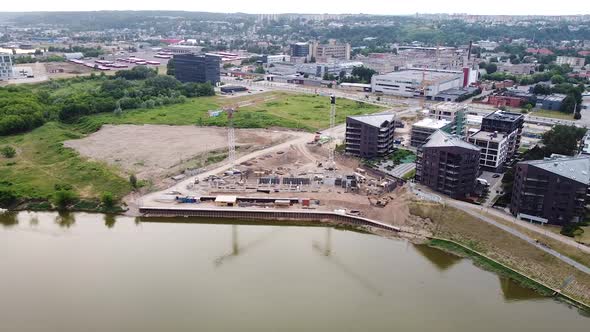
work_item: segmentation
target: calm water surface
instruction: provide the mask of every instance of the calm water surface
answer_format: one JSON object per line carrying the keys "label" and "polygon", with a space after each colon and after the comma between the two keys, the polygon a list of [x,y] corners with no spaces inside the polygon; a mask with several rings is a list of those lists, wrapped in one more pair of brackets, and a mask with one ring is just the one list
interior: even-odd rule
{"label": "calm water surface", "polygon": [[276,331],[503,331],[590,331],[590,320],[575,309],[549,298],[542,297],[494,274],[477,268],[470,262],[431,248],[354,232],[314,227],[171,223],[156,219],[139,222],[132,218],[87,214],[23,213],[0,216],[0,331]]}

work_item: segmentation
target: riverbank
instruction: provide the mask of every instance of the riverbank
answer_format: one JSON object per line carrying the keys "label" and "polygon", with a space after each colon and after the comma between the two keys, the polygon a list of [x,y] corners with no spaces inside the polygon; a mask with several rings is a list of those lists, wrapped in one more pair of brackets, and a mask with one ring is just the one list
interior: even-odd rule
{"label": "riverbank", "polygon": [[552,255],[540,250],[530,243],[480,220],[464,212],[448,206],[421,202],[413,202],[410,207],[412,215],[421,220],[425,227],[429,229],[432,234],[430,238],[444,239],[461,245],[471,250],[502,264],[511,269],[554,290],[561,289],[562,293],[586,305],[590,304],[590,275],[583,272]]}
{"label": "riverbank", "polygon": [[428,246],[454,254],[458,256],[471,259],[475,265],[481,268],[508,278],[524,287],[531,289],[544,296],[553,296],[561,300],[574,305],[588,314],[590,314],[590,305],[573,298],[565,294],[559,289],[555,289],[547,285],[540,281],[531,278],[485,255],[471,249],[465,246],[450,240],[436,238],[432,238],[428,243]]}

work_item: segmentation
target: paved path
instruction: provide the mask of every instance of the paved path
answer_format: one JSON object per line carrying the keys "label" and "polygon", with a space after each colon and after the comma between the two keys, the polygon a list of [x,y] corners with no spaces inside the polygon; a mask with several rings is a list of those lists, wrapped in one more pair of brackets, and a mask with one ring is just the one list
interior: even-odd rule
{"label": "paved path", "polygon": [[423,199],[442,203],[459,209],[470,215],[507,232],[527,242],[541,250],[548,253],[569,265],[585,273],[590,274],[590,267],[580,263],[564,255],[537,242],[532,238],[517,230],[494,220],[481,214],[485,212],[512,222],[538,233],[544,235],[568,245],[575,247],[584,252],[590,254],[590,248],[576,242],[571,239],[554,233],[548,232],[534,225],[512,217],[496,210],[474,205],[466,202],[454,200],[447,197],[442,197],[434,193],[429,189],[423,186],[411,184],[411,187],[414,193]]}
{"label": "paved path", "polygon": [[568,257],[563,255],[556,251],[546,246],[536,242],[535,240],[524,234],[508,226],[498,222],[492,219],[474,211],[470,208],[466,208],[454,202],[449,202],[449,205],[456,207],[460,209],[468,214],[480,219],[487,223],[491,224],[515,236],[548,253],[579,270],[585,273],[590,274],[590,268],[585,265],[578,262]]}

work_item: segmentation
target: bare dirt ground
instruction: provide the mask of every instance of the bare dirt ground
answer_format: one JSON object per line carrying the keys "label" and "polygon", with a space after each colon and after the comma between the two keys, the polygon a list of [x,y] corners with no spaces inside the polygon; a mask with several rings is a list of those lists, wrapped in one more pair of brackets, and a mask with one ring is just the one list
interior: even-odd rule
{"label": "bare dirt ground", "polygon": [[49,62],[43,64],[45,68],[46,75],[51,78],[65,78],[72,77],[77,75],[88,74],[94,71],[93,69],[80,65],[67,62]]}
{"label": "bare dirt ground", "polygon": [[[75,149],[82,155],[95,160],[103,161],[120,169],[123,173],[135,174],[141,179],[157,180],[181,171],[186,168],[201,167],[212,162],[212,158],[217,158],[217,162],[223,159],[227,151],[227,128],[184,126],[146,125],[105,125],[99,131],[79,140],[72,140],[64,142],[64,146]],[[236,141],[238,153],[252,151],[263,147],[280,143],[295,136],[297,132],[240,129],[236,129]]]}

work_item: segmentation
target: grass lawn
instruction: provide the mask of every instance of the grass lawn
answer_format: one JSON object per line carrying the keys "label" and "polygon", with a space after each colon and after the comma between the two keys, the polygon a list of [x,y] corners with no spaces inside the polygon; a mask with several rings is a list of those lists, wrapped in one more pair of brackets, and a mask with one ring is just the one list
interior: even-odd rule
{"label": "grass lawn", "polygon": [[573,114],[572,114],[555,111],[540,109],[542,110],[537,110],[533,111],[529,114],[533,116],[542,117],[552,118],[556,119],[569,120],[574,121]]}
{"label": "grass lawn", "polygon": [[80,133],[75,131],[71,126],[51,122],[28,133],[4,137],[0,137],[0,146],[9,145],[17,149],[17,155],[13,158],[8,159],[0,156],[0,190],[10,190],[19,197],[30,199],[48,199],[52,197],[59,187],[70,187],[82,198],[96,199],[106,192],[111,192],[116,198],[120,198],[131,190],[128,181],[118,176],[112,168],[101,163],[89,161],[79,156],[75,151],[62,146],[62,141],[83,137]]}
{"label": "grass lawn", "polygon": [[[315,131],[329,127],[329,115],[330,109],[329,98],[311,95],[299,95],[280,92],[263,94],[265,99],[275,98],[267,102],[261,101],[261,95],[253,95],[240,98],[209,97],[199,98],[193,98],[183,104],[168,105],[151,109],[141,109],[125,111],[119,116],[109,113],[94,115],[81,119],[81,125],[91,131],[103,124],[155,124],[178,125],[224,126],[228,123],[224,114],[217,117],[208,116],[208,110],[216,110],[225,105],[256,99],[257,103],[239,109],[234,118],[235,126],[239,128],[260,128],[279,127]],[[339,99],[337,109],[337,123],[344,123],[346,116],[374,113],[383,110],[380,107],[348,100]]]}

